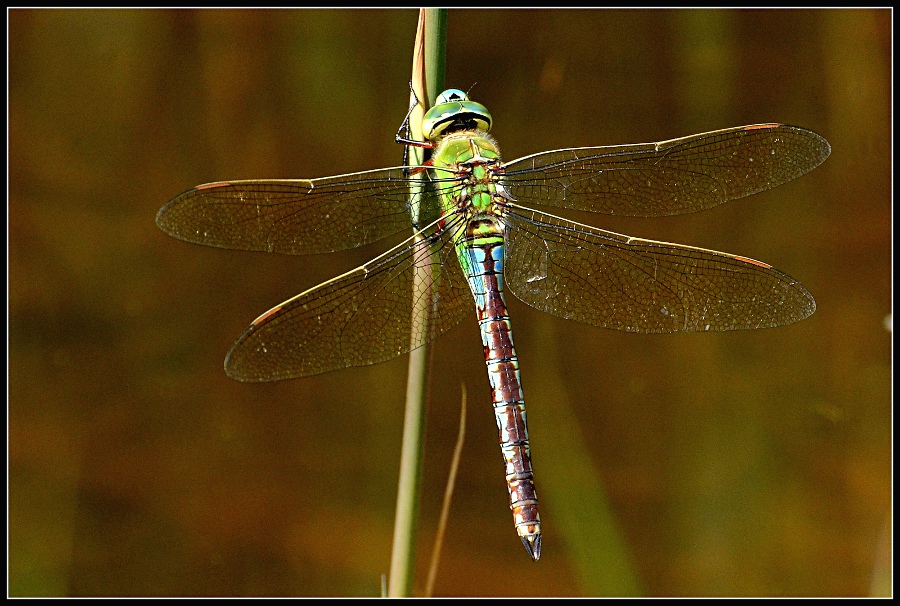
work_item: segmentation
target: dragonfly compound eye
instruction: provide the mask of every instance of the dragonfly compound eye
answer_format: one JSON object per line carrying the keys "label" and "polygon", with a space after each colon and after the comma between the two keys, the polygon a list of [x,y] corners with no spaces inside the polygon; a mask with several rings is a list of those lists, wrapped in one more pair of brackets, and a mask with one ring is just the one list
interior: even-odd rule
{"label": "dragonfly compound eye", "polygon": [[491,116],[487,109],[479,103],[469,100],[463,91],[456,89],[449,89],[439,95],[433,107],[426,112],[422,124],[422,131],[425,138],[431,141],[435,141],[448,133],[463,130],[472,130],[479,129],[486,132],[490,131],[492,120]]}
{"label": "dragonfly compound eye", "polygon": [[461,90],[457,89],[448,89],[439,94],[435,102],[435,106],[440,104],[468,100],[467,94]]}

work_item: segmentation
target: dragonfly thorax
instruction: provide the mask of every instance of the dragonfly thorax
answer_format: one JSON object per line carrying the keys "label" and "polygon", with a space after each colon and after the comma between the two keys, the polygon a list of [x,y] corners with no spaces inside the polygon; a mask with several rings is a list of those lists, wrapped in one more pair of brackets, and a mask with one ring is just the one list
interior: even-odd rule
{"label": "dragonfly thorax", "polygon": [[461,130],[449,133],[441,137],[432,155],[432,161],[434,165],[450,169],[481,164],[492,167],[500,167],[500,154],[498,145],[494,138],[482,130]]}
{"label": "dragonfly thorax", "polygon": [[483,131],[460,131],[448,135],[441,139],[432,158],[433,166],[452,172],[458,185],[452,188],[447,188],[442,196],[442,205],[446,213],[456,209],[465,209],[476,214],[494,211],[498,197],[507,199],[508,195],[500,182],[503,173],[499,152],[493,138]]}

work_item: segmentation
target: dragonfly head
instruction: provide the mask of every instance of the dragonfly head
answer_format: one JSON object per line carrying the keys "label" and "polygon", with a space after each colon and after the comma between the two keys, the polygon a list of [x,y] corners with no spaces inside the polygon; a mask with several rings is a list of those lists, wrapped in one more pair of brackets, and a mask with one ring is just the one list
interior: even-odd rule
{"label": "dragonfly head", "polygon": [[479,129],[488,133],[492,123],[492,117],[486,108],[479,103],[469,100],[466,93],[458,89],[447,89],[438,96],[434,106],[427,111],[423,119],[422,130],[426,139],[434,141],[453,131]]}

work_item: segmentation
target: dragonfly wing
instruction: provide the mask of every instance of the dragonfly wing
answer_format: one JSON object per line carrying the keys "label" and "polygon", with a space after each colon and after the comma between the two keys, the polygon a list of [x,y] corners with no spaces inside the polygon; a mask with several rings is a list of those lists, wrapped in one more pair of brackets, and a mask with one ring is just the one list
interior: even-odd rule
{"label": "dragonfly wing", "polygon": [[[432,228],[430,238],[413,237],[368,263],[311,289],[277,306],[256,319],[234,344],[225,361],[225,370],[232,378],[243,381],[271,381],[313,375],[346,367],[368,365],[394,358],[433,339],[455,325],[467,313],[472,311],[471,294],[450,241],[452,226],[439,231]],[[429,307],[433,318],[430,322],[424,321],[420,311]]]}
{"label": "dragonfly wing", "polygon": [[506,281],[513,294],[535,308],[557,316],[611,329],[644,333],[711,331],[773,327],[799,321],[815,312],[815,302],[807,290],[791,277],[763,263],[744,257],[682,245],[628,237],[511,204],[502,218],[506,225]]}
{"label": "dragonfly wing", "polygon": [[663,216],[690,213],[769,189],[801,176],[821,164],[831,152],[828,142],[816,133],[801,128],[779,124],[762,124],[720,130],[657,143],[601,147],[576,148],[544,152],[521,158],[505,164],[504,188],[516,199],[557,207],[624,216]]}
{"label": "dragonfly wing", "polygon": [[[210,183],[188,190],[170,201],[157,215],[157,224],[164,232],[188,242],[229,249],[299,254],[330,252],[361,246],[407,229],[412,225],[409,212],[412,187],[421,188],[421,180],[402,168],[390,168],[311,180],[259,180]],[[423,194],[413,194],[413,201],[428,206],[423,212],[431,219],[439,215],[437,197]],[[429,168],[422,176],[433,179],[439,169]]]}

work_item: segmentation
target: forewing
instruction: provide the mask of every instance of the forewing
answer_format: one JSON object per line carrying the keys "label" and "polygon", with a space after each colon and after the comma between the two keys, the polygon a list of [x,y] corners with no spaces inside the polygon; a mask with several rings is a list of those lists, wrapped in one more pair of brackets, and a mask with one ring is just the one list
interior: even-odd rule
{"label": "forewing", "polygon": [[544,152],[521,158],[505,164],[504,186],[514,199],[557,207],[624,216],[663,216],[690,213],[769,189],[803,175],[823,162],[831,152],[828,142],[816,133],[801,128],[779,124],[762,124],[715,131],[657,143],[603,147],[576,148]]}
{"label": "forewing", "polygon": [[511,204],[502,217],[506,225],[506,280],[511,292],[533,307],[560,317],[606,328],[643,333],[713,331],[773,327],[799,321],[815,312],[815,302],[807,290],[796,280],[766,264],[747,258],[699,248],[630,237],[602,230]]}
{"label": "forewing", "polygon": [[[439,177],[448,177],[449,173],[432,168],[421,171],[419,175],[410,176],[410,171],[402,168],[390,168],[311,180],[258,180],[209,183],[186,191],[169,202],[157,214],[157,224],[166,233],[188,242],[229,249],[304,254],[338,251],[363,245],[410,228],[412,224],[408,209],[412,202],[424,206],[423,215],[432,219],[439,215],[437,197],[425,194],[419,178],[438,181]],[[445,180],[442,185],[453,186]]]}

